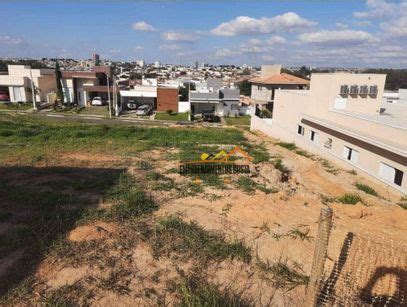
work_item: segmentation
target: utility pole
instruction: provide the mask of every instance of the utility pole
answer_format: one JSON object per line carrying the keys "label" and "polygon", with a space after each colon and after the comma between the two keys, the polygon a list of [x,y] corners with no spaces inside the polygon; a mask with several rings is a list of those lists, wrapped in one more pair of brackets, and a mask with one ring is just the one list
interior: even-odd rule
{"label": "utility pole", "polygon": [[113,94],[114,103],[115,116],[117,117],[119,114],[118,105],[117,88],[117,84],[116,77],[114,74],[113,79],[113,92],[114,90]]}
{"label": "utility pole", "polygon": [[31,89],[33,102],[33,106],[34,110],[37,110],[36,101],[35,89],[32,75],[32,70],[30,65],[30,73]]}
{"label": "utility pole", "polygon": [[109,117],[112,118],[111,108],[110,93],[110,87],[109,76],[110,75],[106,74],[107,81],[107,85],[108,101],[109,113]]}

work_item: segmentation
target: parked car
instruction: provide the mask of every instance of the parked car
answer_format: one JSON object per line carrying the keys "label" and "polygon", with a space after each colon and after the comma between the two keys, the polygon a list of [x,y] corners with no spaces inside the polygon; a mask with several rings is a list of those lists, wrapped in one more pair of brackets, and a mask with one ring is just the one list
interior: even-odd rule
{"label": "parked car", "polygon": [[137,104],[134,100],[129,100],[127,103],[127,108],[130,110],[136,110],[138,105]]}
{"label": "parked car", "polygon": [[9,101],[9,96],[7,92],[5,91],[0,91],[0,101]]}
{"label": "parked car", "polygon": [[149,115],[152,110],[152,107],[149,105],[141,105],[141,106],[137,108],[136,115],[142,115],[144,116]]}
{"label": "parked car", "polygon": [[104,102],[101,97],[94,97],[91,102],[91,105],[94,106],[100,106],[104,105]]}

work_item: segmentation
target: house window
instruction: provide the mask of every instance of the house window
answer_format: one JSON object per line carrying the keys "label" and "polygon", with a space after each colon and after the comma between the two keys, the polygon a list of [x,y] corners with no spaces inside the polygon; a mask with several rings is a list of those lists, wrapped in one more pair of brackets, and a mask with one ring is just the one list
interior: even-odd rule
{"label": "house window", "polygon": [[400,170],[393,167],[385,163],[380,163],[379,173],[380,174],[378,175],[387,181],[395,184],[399,186],[401,186],[403,178],[404,173]]}
{"label": "house window", "polygon": [[340,90],[340,95],[345,96],[349,93],[349,89],[348,85],[341,85]]}
{"label": "house window", "polygon": [[297,132],[298,134],[303,136],[305,131],[304,127],[300,125],[297,125]]}
{"label": "house window", "polygon": [[377,85],[372,85],[371,87],[370,85],[369,91],[369,95],[372,96],[376,96],[378,92],[378,88]]}
{"label": "house window", "polygon": [[358,159],[358,156],[359,152],[354,149],[350,148],[351,147],[344,146],[343,157],[348,160],[354,163],[357,163]]}
{"label": "house window", "polygon": [[353,95],[357,95],[359,92],[359,87],[356,85],[352,85],[350,88],[350,94]]}
{"label": "house window", "polygon": [[324,147],[328,148],[329,149],[333,148],[332,147],[332,139],[330,138],[329,137],[325,143],[324,142]]}
{"label": "house window", "polygon": [[359,94],[363,96],[363,95],[367,95],[368,93],[368,87],[367,85],[363,85],[361,86],[360,87]]}
{"label": "house window", "polygon": [[317,132],[311,130],[310,133],[310,140],[313,142],[318,143],[318,141],[319,137]]}
{"label": "house window", "polygon": [[262,90],[262,86],[260,85],[257,86],[257,87],[260,92]]}

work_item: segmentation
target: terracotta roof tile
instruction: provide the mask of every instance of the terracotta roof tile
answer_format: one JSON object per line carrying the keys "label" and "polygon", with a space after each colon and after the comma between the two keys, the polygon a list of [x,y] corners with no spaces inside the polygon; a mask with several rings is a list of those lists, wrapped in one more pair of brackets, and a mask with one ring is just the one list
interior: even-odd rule
{"label": "terracotta roof tile", "polygon": [[310,81],[296,76],[285,73],[280,73],[282,74],[277,74],[272,76],[266,77],[259,77],[248,80],[252,83],[271,84],[290,84],[305,85],[309,85]]}

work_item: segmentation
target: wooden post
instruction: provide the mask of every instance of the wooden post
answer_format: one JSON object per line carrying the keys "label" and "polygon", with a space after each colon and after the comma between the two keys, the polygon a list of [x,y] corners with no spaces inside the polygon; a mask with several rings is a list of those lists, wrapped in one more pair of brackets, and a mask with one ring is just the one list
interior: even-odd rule
{"label": "wooden post", "polygon": [[329,240],[330,232],[332,226],[332,222],[333,210],[329,207],[323,207],[320,214],[318,232],[317,237],[315,243],[315,247],[312,266],[309,283],[308,283],[305,302],[304,301],[304,306],[308,307],[312,307],[317,306],[317,302],[320,290],[321,282],[323,276]]}

